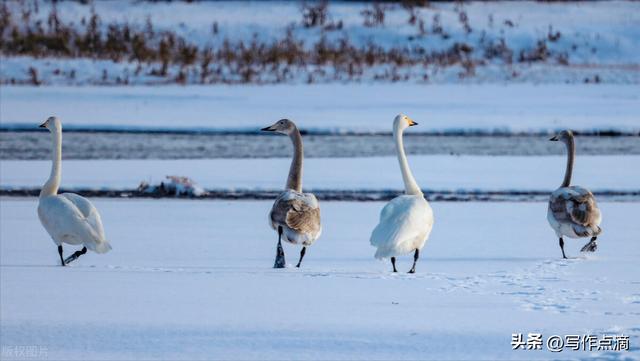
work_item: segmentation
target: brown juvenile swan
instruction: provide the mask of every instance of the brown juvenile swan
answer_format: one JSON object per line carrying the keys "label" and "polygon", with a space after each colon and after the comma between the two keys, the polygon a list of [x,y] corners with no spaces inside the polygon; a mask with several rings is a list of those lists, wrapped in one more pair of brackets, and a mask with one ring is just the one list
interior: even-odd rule
{"label": "brown juvenile swan", "polygon": [[559,244],[562,251],[563,258],[567,258],[564,251],[564,243],[563,236],[574,238],[591,237],[590,241],[582,247],[581,252],[594,252],[597,248],[596,238],[603,230],[598,226],[601,222],[601,213],[597,206],[594,195],[587,189],[577,186],[570,186],[575,155],[574,134],[569,130],[564,130],[549,140],[554,141],[559,141],[565,144],[567,148],[568,156],[564,180],[560,187],[552,193],[549,202],[547,218],[550,225],[554,230],[559,238]]}
{"label": "brown juvenile swan", "polygon": [[302,193],[303,147],[301,134],[292,120],[282,119],[270,126],[262,129],[262,131],[270,131],[288,135],[293,142],[294,152],[285,189],[276,199],[269,215],[271,227],[278,231],[278,241],[276,259],[273,268],[285,268],[285,258],[281,243],[282,236],[284,235],[285,240],[293,244],[302,244],[299,261],[296,267],[300,267],[301,263],[306,251],[306,247],[311,245],[321,235],[320,209],[316,197],[310,193]]}

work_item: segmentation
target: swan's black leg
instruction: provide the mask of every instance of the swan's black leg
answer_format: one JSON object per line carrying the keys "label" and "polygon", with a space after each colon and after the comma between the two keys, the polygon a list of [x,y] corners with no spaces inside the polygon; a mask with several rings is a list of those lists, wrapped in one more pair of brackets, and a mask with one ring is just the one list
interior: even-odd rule
{"label": "swan's black leg", "polygon": [[581,252],[595,252],[597,249],[597,241],[596,243],[597,236],[593,236],[590,241],[582,247]]}
{"label": "swan's black leg", "polygon": [[393,272],[397,272],[396,266],[395,262],[396,264],[396,259],[395,257],[391,257],[391,261],[393,268]]}
{"label": "swan's black leg", "polygon": [[306,252],[306,247],[303,247],[300,253],[300,258],[298,263],[296,267],[299,268],[301,265],[302,260]]}
{"label": "swan's black leg", "polygon": [[284,252],[281,243],[281,239],[282,233],[283,231],[281,226],[279,226],[278,229],[278,234],[279,238],[278,241],[276,259],[275,258],[274,268],[284,268],[286,264]]}
{"label": "swan's black leg", "polygon": [[65,262],[63,263],[68,264],[75,260],[87,252],[87,248],[85,247],[84,247],[79,251],[74,252],[71,256],[70,256],[63,261]]}
{"label": "swan's black leg", "polygon": [[567,258],[564,251],[564,241],[562,237],[560,237],[559,240],[559,244],[562,251],[563,258],[565,259]]}
{"label": "swan's black leg", "polygon": [[65,262],[63,258],[63,249],[62,245],[59,245],[58,248],[58,252],[60,257],[61,265],[64,266],[65,266]]}
{"label": "swan's black leg", "polygon": [[416,264],[418,260],[419,256],[419,251],[420,250],[416,249],[414,255],[414,260],[413,265],[409,272],[407,273],[415,273]]}

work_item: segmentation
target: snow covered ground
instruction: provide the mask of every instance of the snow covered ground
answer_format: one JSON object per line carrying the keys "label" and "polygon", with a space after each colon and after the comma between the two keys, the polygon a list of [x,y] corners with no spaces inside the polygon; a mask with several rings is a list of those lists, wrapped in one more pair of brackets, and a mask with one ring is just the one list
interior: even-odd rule
{"label": "snow covered ground", "polygon": [[[479,61],[472,77],[459,75],[466,72],[460,65],[430,68],[399,66],[400,81],[406,73],[411,81],[424,81],[423,74],[433,83],[484,82],[492,83],[519,82],[581,83],[586,80],[610,83],[638,84],[640,76],[639,38],[640,6],[634,1],[561,2],[555,3],[528,1],[510,2],[434,3],[427,7],[408,9],[398,4],[385,4],[380,7],[383,11],[384,23],[373,26],[366,26],[362,12],[374,11],[371,4],[352,2],[331,2],[327,8],[325,24],[309,27],[303,24],[303,6],[298,2],[270,1],[163,2],[107,1],[86,5],[76,2],[62,2],[55,5],[59,21],[71,28],[85,28],[94,10],[100,20],[96,26],[105,33],[109,26],[126,24],[132,29],[145,29],[149,20],[152,24],[152,33],[172,32],[200,48],[211,47],[218,50],[225,41],[266,44],[283,40],[288,32],[306,48],[313,48],[322,37],[334,45],[344,38],[356,47],[374,44],[382,48],[409,49],[419,47],[432,51],[450,50],[454,44],[467,44],[472,48],[473,58]],[[151,76],[151,64],[123,59],[115,63],[103,55],[104,59],[79,58],[69,59],[46,57],[10,57],[3,59],[0,80],[5,83],[28,83],[32,81],[30,67],[36,70],[39,81],[49,84],[116,84],[159,84],[173,82],[181,69],[179,63],[169,66],[170,77]],[[47,2],[26,6],[18,2],[8,2],[8,7],[15,15],[30,11],[31,21],[47,24],[53,5]],[[378,78],[389,80],[388,72],[398,72],[395,68],[386,65],[367,66],[363,80],[374,81]],[[533,67],[519,57],[522,52],[535,54],[541,42],[543,55]],[[286,81],[305,83],[314,69],[310,67]],[[330,75],[320,76],[319,82],[332,82],[332,66],[319,66]],[[508,48],[509,60],[504,64],[499,43]],[[254,78],[274,82],[264,69]],[[186,82],[193,83],[201,82],[198,76],[189,76]],[[498,55],[488,56],[495,49]]]}
{"label": "snow covered ground", "polygon": [[433,85],[399,84],[375,85],[353,84],[328,84],[324,85],[230,86],[98,87],[25,87],[1,86],[0,126],[4,129],[17,128],[34,128],[52,114],[59,116],[65,129],[80,127],[84,129],[153,129],[160,130],[255,131],[285,116],[296,121],[300,128],[308,131],[335,132],[390,133],[393,117],[402,111],[421,124],[408,132],[546,133],[565,128],[587,132],[616,131],[640,134],[640,85],[537,85],[531,84],[509,85]]}
{"label": "snow covered ground", "polygon": [[[204,188],[222,190],[278,190],[284,186],[290,162],[287,158],[264,159],[157,160],[65,160],[62,166],[62,187],[93,189],[135,189],[142,180],[152,184],[161,182],[167,175],[188,176]],[[468,190],[503,191],[508,190],[531,191],[553,191],[563,180],[566,156],[508,157],[474,156],[409,156],[410,165],[418,183],[426,190]],[[396,157],[370,157],[366,158],[310,158],[305,160],[304,177],[304,189],[323,190],[402,190],[402,182]],[[640,164],[640,156],[582,156],[576,160],[572,183],[585,186],[593,190],[638,191],[638,168],[633,165]],[[50,161],[20,161],[2,160],[0,164],[0,186],[5,189],[36,188],[41,186],[49,176]]]}
{"label": "snow covered ground", "polygon": [[[419,65],[394,68],[388,64],[366,68],[356,79],[349,79],[329,65],[315,68],[294,70],[291,78],[285,81],[277,79],[271,72],[260,73],[252,83],[262,85],[282,83],[300,85],[306,85],[315,70],[323,74],[315,77],[313,83],[326,84],[340,84],[344,83],[367,84],[385,83],[379,79],[386,79],[387,83],[403,82],[421,85],[474,84],[569,84],[578,85],[588,83],[631,85],[640,84],[640,64],[589,64],[568,66],[555,64],[517,63],[506,66],[502,65],[486,65],[475,68],[472,76],[467,76],[463,67],[455,65],[444,68],[432,66],[426,67]],[[175,83],[181,68],[178,64],[170,66],[166,77],[149,74],[154,70],[140,71],[140,62],[101,60],[82,58],[77,59],[55,58],[37,58],[26,56],[4,57],[0,66],[0,83],[5,84],[33,85],[32,68],[36,70],[39,82],[43,85],[72,86],[162,86]],[[214,82],[217,86],[229,83],[236,85],[247,84],[229,69],[221,73],[227,78]],[[201,84],[199,69],[193,69],[186,80],[187,84]],[[394,82],[390,81],[394,74],[398,76]],[[153,64],[147,66],[153,69]]]}
{"label": "snow covered ground", "polygon": [[[347,34],[358,45],[374,42],[388,47],[400,44],[411,44],[408,38],[413,35],[415,44],[444,49],[456,42],[491,40],[502,38],[518,52],[520,48],[547,36],[551,32],[560,32],[561,37],[550,46],[569,49],[573,44],[580,63],[638,64],[640,60],[637,50],[640,34],[637,24],[640,19],[640,6],[634,1],[605,1],[582,3],[542,3],[534,1],[505,2],[493,1],[462,4],[450,3],[434,3],[427,7],[414,9],[416,17],[425,21],[427,33],[419,37],[417,24],[409,24],[410,12],[398,4],[385,4],[384,24],[379,26],[365,26],[362,11],[372,7],[365,2],[331,2],[327,9],[327,23],[343,22],[343,29],[334,31],[322,31],[322,26],[307,28],[302,25],[302,3],[287,1],[268,1],[162,2],[151,3],[128,0],[93,2],[90,6],[74,2],[62,2],[55,5],[61,23],[74,23],[79,27],[81,18],[90,19],[93,9],[102,21],[99,26],[105,29],[112,23],[128,23],[133,27],[144,28],[148,19],[153,23],[155,32],[170,30],[197,43],[217,45],[225,41],[250,40],[254,37],[264,41],[278,40],[290,29],[308,44],[324,35],[336,40]],[[46,23],[53,4],[41,1],[37,11],[31,14],[32,18]],[[449,36],[445,39],[432,32],[434,14],[439,16],[439,22]],[[459,11],[466,12],[472,32],[468,34],[459,18]],[[13,10],[21,9],[20,3],[8,3]],[[213,23],[217,24],[218,32],[213,32]]]}
{"label": "snow covered ground", "polygon": [[[324,202],[321,206],[325,232],[309,250],[301,269],[272,270],[276,236],[267,225],[266,218],[271,202],[247,202],[95,199],[114,249],[106,255],[87,254],[67,269],[57,266],[57,252],[36,218],[36,198],[0,199],[0,308],[3,357],[18,345],[35,347],[41,358],[89,360],[120,359],[363,359],[640,359],[640,286],[637,269],[640,247],[636,236],[640,231],[637,203],[602,203],[604,232],[597,253],[586,256],[578,254],[582,242],[568,241],[569,260],[562,260],[555,236],[546,223],[546,203],[432,203],[437,223],[414,275],[390,273],[390,264],[374,260],[368,238],[383,203]],[[539,333],[546,339],[553,335],[629,335],[631,351],[512,351],[512,333]],[[285,247],[288,263],[296,262],[298,249]],[[400,271],[410,268],[410,256],[399,259]]]}

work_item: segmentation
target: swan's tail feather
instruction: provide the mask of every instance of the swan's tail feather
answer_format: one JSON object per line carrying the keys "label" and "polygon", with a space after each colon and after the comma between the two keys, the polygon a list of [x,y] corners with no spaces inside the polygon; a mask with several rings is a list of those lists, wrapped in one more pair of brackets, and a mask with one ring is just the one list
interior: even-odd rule
{"label": "swan's tail feather", "polygon": [[109,242],[110,241],[105,240],[96,244],[94,249],[93,250],[97,253],[102,254],[100,253],[105,253],[109,252],[112,248]]}
{"label": "swan's tail feather", "polygon": [[394,254],[393,249],[388,248],[390,247],[379,246],[376,251],[374,256],[375,258],[380,260],[389,258],[393,256],[394,256]]}

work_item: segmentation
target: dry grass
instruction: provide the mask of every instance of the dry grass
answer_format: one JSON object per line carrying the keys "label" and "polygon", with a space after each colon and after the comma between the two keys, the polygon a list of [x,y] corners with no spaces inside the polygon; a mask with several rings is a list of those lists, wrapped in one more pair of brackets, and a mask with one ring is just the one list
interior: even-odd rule
{"label": "dry grass", "polygon": [[[408,80],[402,69],[462,67],[461,77],[474,76],[476,67],[491,61],[514,62],[544,62],[554,58],[559,64],[568,64],[568,54],[554,54],[547,48],[547,42],[555,42],[561,37],[560,33],[550,28],[547,36],[516,56],[504,39],[497,41],[481,41],[481,46],[472,46],[466,43],[455,43],[445,50],[428,49],[415,43],[410,46],[384,47],[372,42],[365,45],[355,45],[344,32],[339,41],[330,41],[323,35],[313,43],[306,43],[293,35],[292,27],[279,39],[271,41],[260,41],[257,36],[249,41],[216,41],[217,46],[202,46],[170,31],[157,31],[149,19],[143,27],[124,23],[105,24],[93,9],[88,19],[83,18],[78,26],[61,22],[54,4],[45,23],[31,18],[37,9],[24,5],[19,13],[12,13],[5,1],[0,7],[0,48],[4,56],[26,55],[36,57],[88,58],[137,63],[136,73],[165,79],[169,82],[234,83],[287,82],[302,74],[309,82],[339,80],[360,80],[367,70],[378,67],[385,70],[375,74],[375,80],[399,81]],[[327,0],[301,5],[301,25],[306,28],[317,28],[324,34],[342,29],[342,22],[332,21]],[[416,37],[435,36],[445,39],[451,38],[436,13],[432,19],[424,19],[415,10],[417,6],[429,6],[426,1],[401,1],[408,14],[408,23],[416,28]],[[374,2],[362,12],[363,25],[373,27],[384,26],[386,5]],[[456,8],[461,26],[467,34],[473,32],[463,7],[459,4]],[[33,84],[41,84],[37,69],[30,68],[28,77]],[[219,26],[214,22],[211,37],[219,36]],[[105,82],[108,77],[106,73],[102,75]],[[425,73],[422,80],[429,80]]]}

